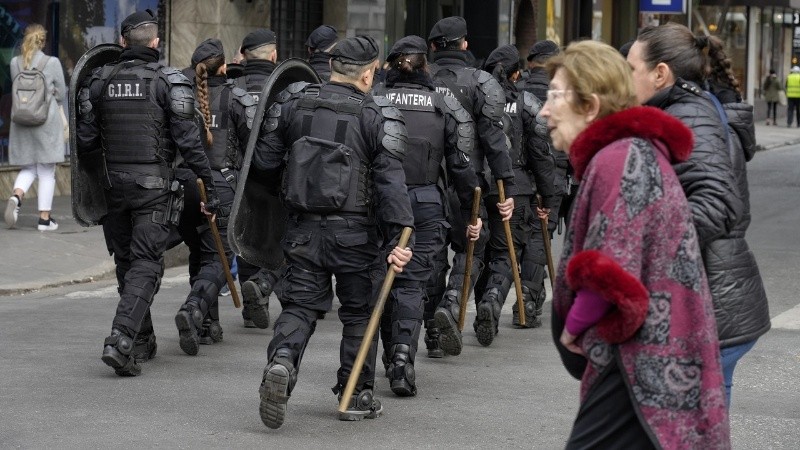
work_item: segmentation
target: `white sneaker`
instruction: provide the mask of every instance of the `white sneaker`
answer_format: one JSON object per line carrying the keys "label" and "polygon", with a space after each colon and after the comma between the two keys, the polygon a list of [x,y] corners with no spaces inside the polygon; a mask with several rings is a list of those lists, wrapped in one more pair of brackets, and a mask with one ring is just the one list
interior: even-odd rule
{"label": "white sneaker", "polygon": [[14,228],[18,218],[20,208],[19,207],[19,200],[16,196],[12,196],[8,199],[4,217],[6,223],[9,228]]}
{"label": "white sneaker", "polygon": [[41,231],[54,231],[58,229],[58,225],[55,220],[51,217],[50,219],[46,220],[46,221],[40,218],[38,224],[38,230]]}

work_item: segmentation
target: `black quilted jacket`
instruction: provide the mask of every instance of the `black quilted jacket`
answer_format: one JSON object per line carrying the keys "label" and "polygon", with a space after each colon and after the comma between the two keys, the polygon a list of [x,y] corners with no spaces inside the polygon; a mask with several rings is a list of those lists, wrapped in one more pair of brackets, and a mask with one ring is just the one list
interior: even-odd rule
{"label": "black quilted jacket", "polygon": [[678,79],[672,87],[661,91],[648,101],[648,105],[659,107],[683,121],[695,133],[695,145],[689,160],[674,166],[691,207],[712,295],[721,347],[728,347],[754,340],[769,330],[770,322],[766,295],[757,263],[745,240],[745,233],[750,222],[749,191],[745,163],[753,157],[755,150],[755,136],[751,106],[741,103],[725,103],[725,107],[732,133],[727,132],[714,105],[696,84]]}

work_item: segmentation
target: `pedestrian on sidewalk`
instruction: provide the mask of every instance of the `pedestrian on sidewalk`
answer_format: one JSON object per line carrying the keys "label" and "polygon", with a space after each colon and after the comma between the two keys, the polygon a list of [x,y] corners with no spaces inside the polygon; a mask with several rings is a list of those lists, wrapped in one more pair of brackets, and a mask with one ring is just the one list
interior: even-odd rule
{"label": "pedestrian on sidewalk", "polygon": [[[669,24],[643,29],[629,54],[628,60],[632,67],[640,103],[661,107],[691,127],[695,135],[695,145],[688,162],[674,165],[691,206],[700,243],[700,248],[712,295],[722,359],[728,405],[730,401],[733,373],[738,361],[771,326],[767,299],[758,265],[745,240],[745,234],[750,222],[750,204],[745,162],[754,156],[755,148],[755,133],[752,121],[752,107],[741,102],[736,79],[730,70],[730,61],[725,54],[722,42],[716,37],[695,36],[684,25]],[[701,91],[697,86],[708,84],[714,93]]]}
{"label": "pedestrian on sidewalk", "polygon": [[790,73],[787,77],[785,84],[788,103],[787,116],[787,127],[791,127],[795,114],[797,118],[797,127],[800,127],[800,66],[793,66]]}
{"label": "pedestrian on sidewalk", "polygon": [[[10,125],[9,156],[9,164],[22,166],[15,181],[12,196],[8,199],[4,219],[9,228],[15,227],[23,197],[35,179],[39,179],[37,192],[39,212],[38,230],[43,231],[55,231],[59,225],[50,216],[55,188],[55,176],[56,164],[64,161],[64,143],[67,136],[67,123],[62,107],[66,92],[66,88],[61,63],[56,57],[47,56],[42,51],[46,41],[46,31],[42,25],[32,24],[25,29],[20,55],[13,58],[10,64],[11,78],[15,79],[22,71],[40,67],[44,76],[45,87],[49,94],[49,103],[46,122],[37,126],[20,125],[12,120]],[[14,103],[20,99],[11,99]]]}
{"label": "pedestrian on sidewalk", "polygon": [[763,92],[764,98],[767,103],[767,112],[766,125],[777,125],[777,114],[776,116],[777,107],[780,97],[781,86],[776,74],[775,70],[771,70],[763,85]]}
{"label": "pedestrian on sidewalk", "polygon": [[613,47],[594,41],[581,41],[570,45],[564,52],[547,63],[552,82],[541,115],[546,118],[554,146],[567,151],[581,185],[576,198],[554,289],[553,334],[564,328],[556,344],[570,373],[581,378],[581,404],[566,448],[730,448],[730,434],[711,299],[690,208],[671,163],[686,161],[692,151],[693,135],[679,120],[653,107],[639,107],[630,67]]}

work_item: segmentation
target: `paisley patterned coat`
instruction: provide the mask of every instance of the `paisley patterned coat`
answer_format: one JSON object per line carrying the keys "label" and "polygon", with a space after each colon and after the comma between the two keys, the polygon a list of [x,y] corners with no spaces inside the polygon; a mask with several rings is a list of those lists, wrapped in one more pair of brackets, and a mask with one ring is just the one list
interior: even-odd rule
{"label": "paisley patterned coat", "polygon": [[579,289],[588,288],[616,306],[599,323],[586,331],[578,341],[588,360],[581,382],[581,400],[585,401],[597,379],[613,361],[619,367],[642,424],[656,446],[663,448],[694,448],[713,449],[730,447],[729,428],[712,303],[690,208],[671,163],[687,160],[692,148],[692,133],[681,122],[656,108],[637,107],[596,120],[579,135],[570,149],[570,159],[581,182],[556,279],[553,308],[560,319],[565,319]]}

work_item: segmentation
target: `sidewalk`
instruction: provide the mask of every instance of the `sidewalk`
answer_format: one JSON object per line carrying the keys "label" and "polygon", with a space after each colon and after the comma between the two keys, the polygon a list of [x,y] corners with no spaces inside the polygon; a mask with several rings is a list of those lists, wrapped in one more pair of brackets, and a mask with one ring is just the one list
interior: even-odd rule
{"label": "sidewalk", "polygon": [[[71,218],[71,196],[58,196],[53,200],[53,217],[59,222],[59,229],[54,232],[39,232],[36,228],[38,213],[35,198],[25,199],[16,228],[9,231],[1,221],[0,224],[0,295],[10,295],[67,284],[87,282],[114,275],[113,259],[108,255],[101,226],[86,228],[79,225]],[[756,124],[757,144],[764,150],[790,145],[800,144],[800,128],[788,128],[784,126],[767,126],[762,122]],[[185,264],[188,252],[184,245],[170,252],[167,259],[167,266]],[[0,204],[4,209],[6,199],[4,194]]]}

